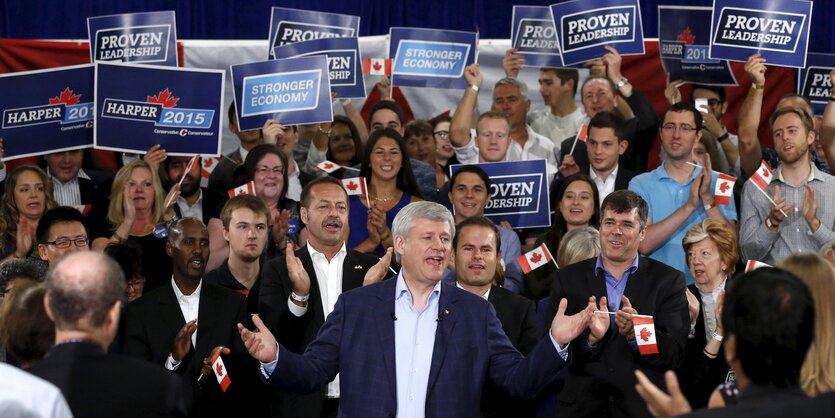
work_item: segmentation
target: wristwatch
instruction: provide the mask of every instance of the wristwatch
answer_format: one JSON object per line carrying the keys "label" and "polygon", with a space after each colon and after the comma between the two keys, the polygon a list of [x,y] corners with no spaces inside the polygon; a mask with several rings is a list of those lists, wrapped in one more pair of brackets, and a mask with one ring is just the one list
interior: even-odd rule
{"label": "wristwatch", "polygon": [[623,77],[616,85],[616,88],[619,89],[623,87],[628,84],[629,84],[629,82],[627,78]]}
{"label": "wristwatch", "polygon": [[723,336],[718,334],[714,332],[712,334],[712,339],[717,341],[721,343],[723,340]]}
{"label": "wristwatch", "polygon": [[309,294],[304,296],[300,296],[296,294],[294,293],[296,292],[291,292],[290,297],[293,300],[300,303],[304,303],[307,302],[310,296]]}

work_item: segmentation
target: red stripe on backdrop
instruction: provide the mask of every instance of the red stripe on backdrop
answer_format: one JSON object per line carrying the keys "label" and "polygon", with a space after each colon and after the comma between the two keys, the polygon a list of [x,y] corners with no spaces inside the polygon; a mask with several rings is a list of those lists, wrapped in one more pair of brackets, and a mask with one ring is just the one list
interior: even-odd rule
{"label": "red stripe on backdrop", "polygon": [[[32,40],[8,39],[0,39],[0,73],[7,73],[52,68],[90,63],[89,42],[63,42]],[[111,170],[115,172],[118,168],[116,157],[112,151],[92,150],[93,164],[98,168]],[[40,165],[41,157],[31,157],[12,160],[7,163],[7,171],[17,166],[28,164]],[[182,66],[184,60],[184,52],[182,43],[178,41],[177,46],[178,59]]]}

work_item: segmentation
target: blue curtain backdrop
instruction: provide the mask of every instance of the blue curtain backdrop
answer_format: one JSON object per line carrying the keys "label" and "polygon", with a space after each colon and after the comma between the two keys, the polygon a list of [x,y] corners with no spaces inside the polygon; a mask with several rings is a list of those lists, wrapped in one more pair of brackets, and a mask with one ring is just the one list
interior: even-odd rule
{"label": "blue curtain backdrop", "polygon": [[[509,38],[511,13],[513,2],[505,0],[275,0],[121,0],[117,1],[83,0],[0,0],[0,37],[36,39],[87,39],[86,18],[90,16],[147,11],[176,10],[178,39],[267,39],[270,7],[275,6],[358,15],[361,19],[361,36],[386,34],[391,26],[419,27],[473,31],[479,29],[481,39]],[[819,0],[814,2],[810,51],[835,53],[835,7],[832,0]],[[645,37],[657,37],[657,5],[693,5],[712,6],[712,0],[642,0],[641,4]],[[517,4],[546,6],[559,1],[553,0],[519,0]]]}

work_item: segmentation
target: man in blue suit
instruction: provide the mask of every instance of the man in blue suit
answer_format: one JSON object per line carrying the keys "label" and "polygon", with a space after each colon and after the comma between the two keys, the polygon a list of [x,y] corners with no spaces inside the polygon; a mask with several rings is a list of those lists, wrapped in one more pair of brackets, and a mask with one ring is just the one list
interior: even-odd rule
{"label": "man in blue suit", "polygon": [[295,354],[280,346],[258,317],[253,317],[259,332],[253,332],[238,326],[249,353],[261,362],[261,373],[266,381],[281,388],[304,392],[316,391],[340,373],[340,416],[375,417],[478,417],[482,389],[487,379],[513,397],[524,398],[534,396],[568,361],[568,343],[588,327],[595,308],[593,299],[585,309],[572,316],[563,315],[567,301],[562,302],[547,337],[540,341],[525,359],[510,343],[490,303],[468,292],[440,282],[450,253],[455,227],[451,213],[439,204],[425,201],[410,204],[399,212],[393,223],[394,249],[403,266],[397,278],[343,293],[319,334],[302,355]]}

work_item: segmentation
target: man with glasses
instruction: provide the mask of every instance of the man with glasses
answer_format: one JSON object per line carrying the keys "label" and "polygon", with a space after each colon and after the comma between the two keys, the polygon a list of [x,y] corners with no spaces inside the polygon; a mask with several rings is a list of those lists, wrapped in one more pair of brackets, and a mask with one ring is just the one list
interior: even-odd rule
{"label": "man with glasses", "polygon": [[38,242],[38,249],[40,257],[51,266],[55,264],[58,259],[69,253],[88,250],[89,246],[88,234],[83,222],[84,218],[80,211],[74,208],[66,206],[60,206],[47,211],[42,217],[38,224],[36,231]]}
{"label": "man with glasses", "polygon": [[714,189],[718,173],[712,171],[709,158],[705,167],[695,167],[693,153],[694,144],[700,139],[703,120],[700,112],[690,103],[680,102],[673,105],[665,112],[660,131],[662,147],[667,156],[665,162],[653,171],[637,176],[630,181],[629,189],[641,195],[649,204],[649,220],[645,237],[639,248],[641,253],[671,266],[685,273],[688,284],[693,284],[693,279],[685,262],[685,256],[681,243],[683,237],[691,226],[708,218],[735,223],[737,219],[736,206],[732,196],[730,205],[717,206],[714,200]]}

